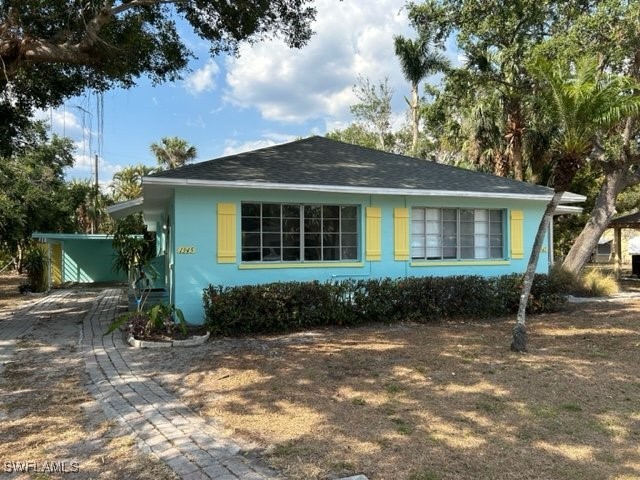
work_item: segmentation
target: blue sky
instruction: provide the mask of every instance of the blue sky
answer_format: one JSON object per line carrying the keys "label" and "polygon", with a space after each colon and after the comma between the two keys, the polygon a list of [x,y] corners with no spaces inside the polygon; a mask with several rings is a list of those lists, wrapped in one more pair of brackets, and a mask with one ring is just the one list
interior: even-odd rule
{"label": "blue sky", "polygon": [[148,146],[166,136],[179,136],[198,148],[198,161],[267,146],[314,134],[322,135],[331,130],[344,127],[352,120],[348,107],[356,101],[352,90],[359,75],[378,83],[387,77],[394,92],[393,104],[396,127],[405,121],[406,103],[403,97],[409,94],[409,86],[403,77],[393,51],[393,35],[414,36],[404,9],[405,0],[389,0],[370,2],[319,0],[316,4],[319,13],[312,27],[316,33],[307,46],[300,50],[289,49],[278,39],[240,48],[240,57],[210,57],[207,46],[190,31],[188,25],[180,25],[183,37],[197,56],[181,81],[154,86],[146,79],[140,79],[137,86],[127,90],[117,89],[104,93],[102,115],[97,106],[98,100],[94,93],[71,99],[61,108],[40,113],[41,117],[51,120],[51,131],[71,137],[77,144],[76,166],[67,172],[67,178],[92,178],[93,154],[100,155],[99,180],[105,188],[114,173],[125,166],[140,163],[156,165]]}

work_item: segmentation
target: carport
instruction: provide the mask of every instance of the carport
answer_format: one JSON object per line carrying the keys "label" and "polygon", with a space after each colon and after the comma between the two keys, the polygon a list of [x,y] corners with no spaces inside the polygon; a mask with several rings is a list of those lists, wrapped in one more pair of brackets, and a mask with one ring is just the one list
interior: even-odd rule
{"label": "carport", "polygon": [[127,278],[123,272],[115,273],[112,268],[115,253],[112,247],[112,236],[105,234],[76,234],[44,233],[36,232],[31,236],[37,240],[48,255],[49,263],[49,280],[50,286],[59,286],[67,282],[80,283],[113,282],[126,282]]}

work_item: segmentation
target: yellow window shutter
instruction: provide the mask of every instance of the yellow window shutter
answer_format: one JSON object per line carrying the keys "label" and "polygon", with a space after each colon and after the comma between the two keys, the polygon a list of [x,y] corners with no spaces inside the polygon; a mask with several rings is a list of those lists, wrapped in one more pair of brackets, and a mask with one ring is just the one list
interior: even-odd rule
{"label": "yellow window shutter", "polygon": [[511,240],[510,244],[511,254],[511,258],[516,259],[520,259],[524,257],[524,247],[523,224],[524,216],[522,210],[512,210],[510,214],[510,224]]}
{"label": "yellow window shutter", "polygon": [[366,207],[366,226],[365,259],[368,261],[381,261],[381,209],[377,207]]}
{"label": "yellow window shutter", "polygon": [[400,261],[409,260],[409,212],[407,208],[394,208],[394,254],[395,260]]}
{"label": "yellow window shutter", "polygon": [[219,203],[217,206],[217,259],[218,263],[236,263],[237,255],[236,224],[237,220],[236,205],[232,203]]}

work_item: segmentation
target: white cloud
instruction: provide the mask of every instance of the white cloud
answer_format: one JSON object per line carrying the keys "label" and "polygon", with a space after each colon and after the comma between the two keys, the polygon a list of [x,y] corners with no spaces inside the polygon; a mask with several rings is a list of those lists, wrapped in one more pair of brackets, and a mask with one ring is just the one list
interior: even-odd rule
{"label": "white cloud", "polygon": [[200,68],[191,73],[184,81],[184,85],[188,92],[194,95],[213,90],[215,87],[215,78],[220,70],[217,64],[213,60],[209,59],[202,68]]}
{"label": "white cloud", "polygon": [[83,131],[82,130],[82,126],[78,116],[64,106],[57,109],[43,110],[38,110],[34,112],[34,117],[38,120],[43,120],[49,124],[54,133],[61,135],[67,135]]}
{"label": "white cloud", "polygon": [[251,151],[272,146],[278,144],[289,142],[295,140],[297,136],[272,132],[262,134],[262,138],[253,140],[243,141],[228,139],[225,142],[225,147],[222,154],[223,156],[232,155],[236,153]]}
{"label": "white cloud", "polygon": [[256,107],[265,119],[289,122],[301,122],[313,119],[324,118],[327,125],[348,122],[350,118],[349,106],[356,101],[352,88],[359,74],[376,82],[388,77],[395,94],[394,104],[401,110],[405,108],[402,96],[408,88],[403,78],[393,50],[393,35],[413,36],[404,10],[405,0],[388,0],[376,2],[336,2],[332,0],[321,0],[317,2],[318,15],[313,27],[316,32],[308,44],[300,50],[291,50],[279,40],[273,40],[249,46],[242,45],[239,58],[228,58],[226,81],[228,86],[225,99],[238,107]]}

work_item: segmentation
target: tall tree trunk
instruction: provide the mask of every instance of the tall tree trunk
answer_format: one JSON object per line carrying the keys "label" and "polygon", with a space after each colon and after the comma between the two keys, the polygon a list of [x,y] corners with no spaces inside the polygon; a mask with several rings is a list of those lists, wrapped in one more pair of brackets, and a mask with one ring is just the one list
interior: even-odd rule
{"label": "tall tree trunk", "polygon": [[419,130],[419,120],[418,97],[418,84],[414,83],[412,86],[412,101],[411,105],[412,115],[412,127],[413,131],[412,148],[412,156],[417,156],[417,150]]}
{"label": "tall tree trunk", "polygon": [[524,129],[522,115],[520,105],[517,100],[509,100],[506,107],[506,128],[507,154],[514,178],[522,181],[524,177],[523,168],[522,133]]}
{"label": "tall tree trunk", "polygon": [[579,274],[591,256],[592,252],[596,248],[598,240],[606,229],[610,221],[616,213],[615,209],[615,205],[618,194],[627,187],[626,176],[624,171],[620,169],[616,169],[606,173],[604,182],[597,197],[594,208],[589,219],[581,232],[574,242],[562,265],[563,269],[575,274]]}
{"label": "tall tree trunk", "polygon": [[555,192],[546,208],[543,216],[540,222],[524,277],[516,324],[513,329],[513,338],[511,346],[511,350],[518,352],[526,352],[527,348],[526,309],[529,297],[535,276],[535,273],[543,243],[550,221],[555,210],[561,199],[564,192]]}

